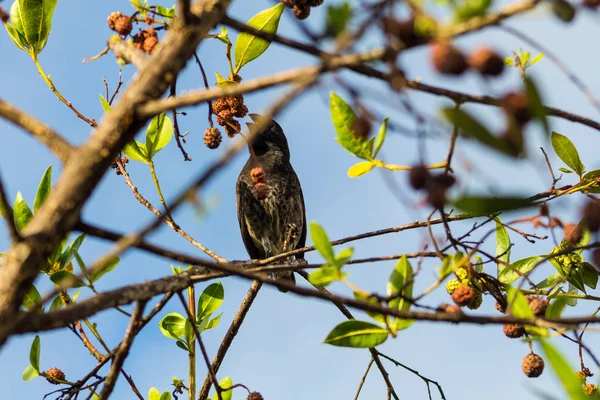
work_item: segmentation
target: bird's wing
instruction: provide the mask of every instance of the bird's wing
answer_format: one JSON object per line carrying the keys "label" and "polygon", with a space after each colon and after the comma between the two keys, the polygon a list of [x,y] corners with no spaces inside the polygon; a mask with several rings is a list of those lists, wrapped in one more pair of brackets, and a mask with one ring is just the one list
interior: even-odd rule
{"label": "bird's wing", "polygon": [[237,213],[240,230],[244,245],[251,259],[261,259],[265,258],[264,252],[257,248],[249,232],[246,219],[244,213],[244,209],[247,209],[248,205],[255,201],[251,192],[247,185],[242,179],[238,179],[236,187],[236,199]]}
{"label": "bird's wing", "polygon": [[[296,174],[294,173],[297,181],[301,199],[302,211],[303,218],[302,227],[299,239],[296,248],[300,248],[305,247],[307,232],[306,210],[304,198],[301,186],[298,178]],[[304,259],[304,253],[300,253],[296,255],[296,259]]]}

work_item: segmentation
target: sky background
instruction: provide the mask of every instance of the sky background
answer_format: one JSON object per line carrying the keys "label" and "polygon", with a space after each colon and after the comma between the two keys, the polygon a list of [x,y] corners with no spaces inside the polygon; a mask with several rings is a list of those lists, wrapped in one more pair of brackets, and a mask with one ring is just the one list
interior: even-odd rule
{"label": "sky background", "polygon": [[[352,399],[371,356],[367,350],[340,348],[322,344],[324,337],[344,318],[331,303],[281,293],[270,287],[263,287],[219,371],[219,378],[227,376],[263,394],[265,399]],[[314,90],[297,100],[277,118],[289,140],[293,164],[302,183],[309,220],[318,221],[333,239],[425,219],[429,209],[407,184],[405,174],[375,171],[358,179],[347,178],[347,168],[357,160],[337,145],[328,107],[329,90],[334,90],[346,99],[350,98],[329,76]],[[521,371],[521,360],[528,352],[527,344],[504,337],[501,327],[418,323],[380,346],[379,350],[441,384],[448,399],[531,399],[536,389],[564,398],[549,367],[537,380],[528,380]],[[104,92],[103,76],[114,89],[119,69],[112,54],[85,65],[80,61],[99,52],[110,35],[105,18],[113,11],[133,12],[127,0],[97,2],[59,1],[48,44],[39,59],[59,90],[85,115],[100,120],[103,112],[97,95]],[[455,162],[460,183],[453,193],[498,193],[531,195],[549,188],[551,181],[539,147],[547,149],[555,170],[561,165],[539,127],[532,126],[526,131],[530,157],[516,162],[459,139]],[[6,34],[0,34],[1,97],[49,124],[75,145],[85,143],[92,131],[54,96],[37,73],[28,55],[15,47]],[[238,230],[235,207],[235,179],[247,157],[245,150],[202,190],[201,197],[213,205],[203,217],[191,205],[179,209],[174,218],[193,237],[228,260],[247,258]],[[510,22],[555,52],[597,94],[600,53],[590,40],[598,36],[598,15],[582,11],[570,25],[556,21],[545,7]],[[168,312],[184,312],[175,299],[137,337],[125,366],[144,396],[152,386],[169,391],[172,375],[187,379],[187,354],[161,334],[156,323]],[[52,163],[55,183],[61,171],[60,162],[37,141],[0,119],[0,172],[12,199],[19,190],[31,206],[43,171]],[[202,135],[207,126],[205,105],[187,109],[187,116],[179,118],[182,131],[190,130],[185,147],[194,161],[185,163],[173,140],[154,160],[167,201],[215,160],[231,142],[227,140],[214,152],[203,145]],[[135,200],[122,178],[109,171],[83,210],[84,221],[121,232],[133,231],[154,216]],[[518,71],[509,68],[499,80],[484,82],[472,73],[457,79],[442,78],[431,70],[426,47],[404,53],[399,60],[409,78],[465,92],[498,95],[520,86]],[[14,336],[0,351],[0,384],[3,398],[39,399],[55,388],[40,377],[28,382],[21,381],[33,335]],[[60,367],[72,382],[85,375],[97,363],[71,332],[64,330],[41,334],[41,369]],[[600,115],[547,57],[531,70],[547,104],[598,120]],[[97,284],[99,291],[170,275],[169,262],[132,249],[122,257],[120,265]],[[342,75],[364,90],[362,100],[381,116],[390,116],[392,123],[414,130],[415,121],[381,83],[346,72]],[[427,238],[425,230],[413,230],[352,243],[357,258],[417,251]],[[315,59],[273,44],[263,56],[243,69],[244,80],[316,63]],[[212,358],[250,283],[238,278],[224,279],[225,295],[221,325],[202,335]],[[597,152],[600,136],[590,128],[553,118],[551,127],[574,141],[588,170],[600,168]],[[493,44],[504,56],[521,47],[535,55],[539,52],[495,27],[456,40],[466,52],[480,45]],[[381,262],[346,267],[353,281],[366,290],[382,292],[395,262]],[[410,135],[391,132],[380,156],[385,162],[408,165],[418,162],[416,142]],[[385,363],[401,399],[427,399],[426,386],[417,376]],[[91,318],[111,348],[121,340],[129,318],[109,310]],[[215,72],[228,73],[223,44],[206,39],[198,51],[212,83]],[[140,192],[156,205],[160,205],[147,166],[133,161],[127,167]],[[162,246],[200,256],[200,251],[164,226],[148,239]],[[407,92],[411,103],[434,122],[448,101],[426,94]],[[445,159],[450,131],[441,126],[427,142],[427,162],[441,162]],[[512,260],[551,251],[552,239],[533,245],[514,234]],[[552,212],[568,222],[576,222],[583,195],[552,202]],[[243,21],[273,3],[264,0],[234,1],[229,14]],[[250,112],[264,112],[283,89],[275,89],[245,96]],[[380,373],[373,367],[363,389],[363,399],[384,399],[386,390]],[[88,265],[109,249],[110,243],[88,238],[80,250]],[[190,62],[177,83],[180,90],[203,87],[197,66]],[[465,106],[496,130],[503,125],[498,111],[489,107]],[[418,293],[435,280],[438,261],[426,260],[414,291]],[[279,32],[288,37],[304,40],[289,10],[284,11]],[[135,399],[124,379],[119,379],[113,398]],[[569,342],[554,340],[576,366],[577,346]],[[425,300],[428,306],[450,301],[443,288]],[[323,25],[323,6],[305,22],[314,27]],[[495,314],[493,300],[487,296],[477,314]],[[46,275],[35,281],[42,295],[51,288]],[[593,350],[600,344],[594,332],[586,333],[586,342]],[[555,270],[546,264],[534,275],[540,280]],[[0,249],[10,245],[6,229],[0,229]],[[571,315],[592,311],[595,305],[582,303]],[[452,225],[455,233],[468,231],[473,222]],[[397,182],[397,192],[393,194],[381,174]],[[201,386],[206,370],[198,359],[198,380]],[[134,67],[128,66],[122,71],[125,80],[132,78]],[[334,291],[351,296],[349,289],[333,284]],[[308,253],[309,263],[322,261],[317,253]],[[483,248],[494,252],[494,238]],[[235,391],[234,399],[246,398],[243,391]],[[378,41],[371,37],[364,49]],[[488,273],[495,273],[495,265],[488,265]],[[561,182],[574,183],[567,175]],[[79,299],[91,295],[85,289]],[[207,284],[198,284],[199,293]],[[433,398],[440,398],[433,387]]]}

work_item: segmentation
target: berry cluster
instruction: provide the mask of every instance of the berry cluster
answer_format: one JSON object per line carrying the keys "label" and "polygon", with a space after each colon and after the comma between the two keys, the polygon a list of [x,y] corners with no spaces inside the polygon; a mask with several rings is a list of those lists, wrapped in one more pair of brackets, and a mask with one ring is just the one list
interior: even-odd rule
{"label": "berry cluster", "polygon": [[210,149],[214,149],[218,148],[222,140],[222,137],[220,132],[218,128],[211,127],[206,130],[204,134],[204,141],[206,146]]}
{"label": "berry cluster", "polygon": [[47,381],[51,383],[56,385],[61,384],[64,380],[65,382],[65,375],[63,371],[58,368],[51,368],[45,372],[45,374]]}
{"label": "berry cluster", "polygon": [[229,96],[216,99],[212,104],[212,111],[217,117],[217,123],[225,128],[227,135],[231,138],[240,132],[241,127],[239,121],[233,118],[244,118],[248,113],[248,109],[245,104],[243,95],[238,95],[236,96]]}
{"label": "berry cluster", "polygon": [[262,167],[256,167],[251,170],[251,177],[254,184],[252,191],[253,196],[258,200],[263,200],[268,197],[270,191],[268,186],[265,180],[265,173]]}
{"label": "berry cluster", "polygon": [[444,173],[436,175],[432,175],[426,167],[422,165],[419,165],[412,168],[409,173],[409,182],[412,187],[417,190],[427,190],[427,200],[429,204],[436,208],[442,208],[446,202],[446,191],[456,183],[454,176]]}
{"label": "berry cluster", "polygon": [[317,7],[323,4],[324,0],[281,0],[287,7],[292,8],[295,17],[300,20],[304,20],[310,15],[311,7]]}
{"label": "berry cluster", "polygon": [[116,32],[121,36],[126,36],[130,34],[133,27],[132,22],[132,18],[123,14],[122,12],[117,11],[111,13],[107,19],[108,27]]}
{"label": "berry cluster", "polygon": [[[574,253],[568,253],[555,256],[553,259],[557,261],[561,266],[566,267],[565,272],[573,271],[577,269],[585,261],[581,255]],[[561,241],[560,245],[553,248],[552,254],[567,251],[572,247],[571,243],[565,239]]]}
{"label": "berry cluster", "polygon": [[155,47],[158,45],[159,41],[157,33],[155,29],[150,27],[139,32],[133,36],[133,44],[138,48],[142,50],[148,54],[151,54]]}
{"label": "berry cluster", "polygon": [[482,292],[474,282],[469,271],[470,267],[458,267],[455,272],[456,278],[452,279],[447,282],[446,288],[447,292],[451,295],[453,300],[457,306],[462,307],[466,306],[470,309],[474,310],[479,308],[483,301],[483,296]]}
{"label": "berry cluster", "polygon": [[248,395],[247,400],[264,400],[263,396],[258,392],[252,392]]}
{"label": "berry cluster", "polygon": [[522,364],[522,368],[525,375],[531,378],[539,377],[543,373],[544,367],[544,362],[542,358],[538,355],[534,353],[530,353],[524,357]]}
{"label": "berry cluster", "polygon": [[484,76],[498,76],[504,71],[504,62],[501,56],[491,49],[483,47],[475,50],[468,58],[456,47],[447,42],[436,42],[431,49],[431,58],[433,66],[439,73],[450,75],[461,75],[470,68],[477,71]]}

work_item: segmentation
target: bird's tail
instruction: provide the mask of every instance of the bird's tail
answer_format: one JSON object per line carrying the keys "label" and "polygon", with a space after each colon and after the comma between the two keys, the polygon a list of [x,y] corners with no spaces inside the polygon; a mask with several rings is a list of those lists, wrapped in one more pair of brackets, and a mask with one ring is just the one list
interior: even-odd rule
{"label": "bird's tail", "polygon": [[[296,284],[295,277],[293,272],[290,272],[289,275],[286,275],[278,277],[277,281],[285,281],[294,285]],[[287,293],[288,291],[287,289],[280,287],[278,287],[279,291],[283,293]]]}

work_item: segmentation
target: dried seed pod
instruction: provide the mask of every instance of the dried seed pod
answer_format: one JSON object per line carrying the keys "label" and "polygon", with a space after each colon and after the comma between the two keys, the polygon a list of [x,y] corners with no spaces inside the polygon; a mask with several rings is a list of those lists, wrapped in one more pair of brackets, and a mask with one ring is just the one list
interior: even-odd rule
{"label": "dried seed pod", "polygon": [[450,75],[461,75],[467,70],[468,65],[464,55],[457,48],[446,42],[441,42],[433,45],[431,49],[431,60],[434,67],[439,73]]}
{"label": "dried seed pod", "polygon": [[480,74],[490,76],[498,76],[503,72],[505,64],[503,58],[493,50],[485,47],[483,47],[475,50],[469,57],[469,63],[470,67],[478,71]]}
{"label": "dried seed pod", "polygon": [[210,149],[214,149],[218,148],[222,140],[222,137],[220,131],[216,128],[212,127],[212,128],[207,129],[204,134],[204,141],[206,146]]}
{"label": "dried seed pod", "polygon": [[539,377],[543,372],[544,366],[544,362],[542,358],[538,355],[534,353],[530,353],[524,357],[522,364],[522,369],[525,375],[531,378]]}

